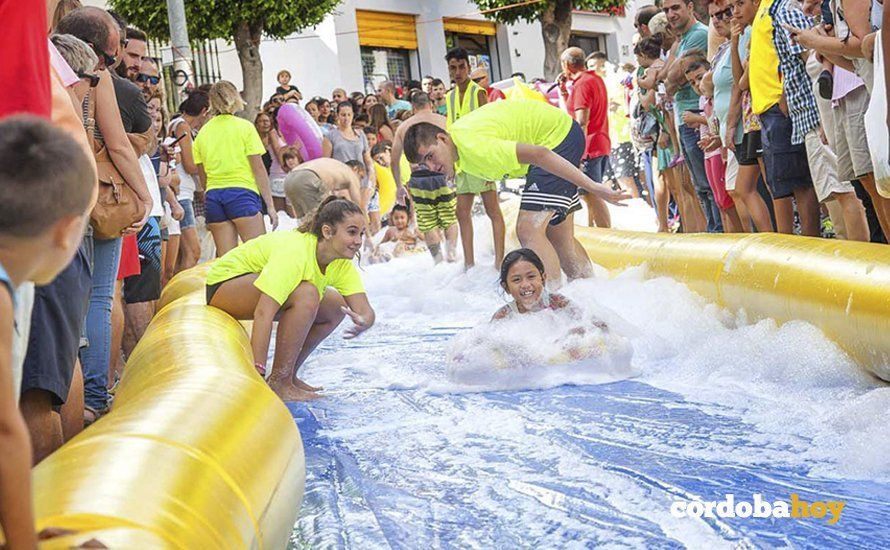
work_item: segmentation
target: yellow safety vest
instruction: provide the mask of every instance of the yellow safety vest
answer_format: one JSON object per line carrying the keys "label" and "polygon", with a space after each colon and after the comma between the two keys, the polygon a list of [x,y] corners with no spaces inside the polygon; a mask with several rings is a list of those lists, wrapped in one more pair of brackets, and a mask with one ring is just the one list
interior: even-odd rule
{"label": "yellow safety vest", "polygon": [[479,107],[478,100],[478,92],[484,89],[473,81],[470,80],[462,101],[459,100],[459,90],[457,86],[448,93],[446,102],[447,114],[447,121],[446,125],[450,127],[451,124],[463,116],[468,114]]}

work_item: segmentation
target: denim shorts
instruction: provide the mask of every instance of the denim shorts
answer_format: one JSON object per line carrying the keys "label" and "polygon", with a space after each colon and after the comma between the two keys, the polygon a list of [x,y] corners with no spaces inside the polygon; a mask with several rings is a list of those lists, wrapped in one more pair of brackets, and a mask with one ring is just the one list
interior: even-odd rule
{"label": "denim shorts", "polygon": [[375,191],[371,198],[369,199],[368,210],[369,213],[374,212],[380,212],[379,190],[375,190]]}
{"label": "denim shorts", "polygon": [[184,211],[184,216],[179,222],[180,230],[191,228],[196,226],[195,214],[192,199],[184,199],[178,201],[180,204]]}
{"label": "denim shorts", "polygon": [[234,187],[208,190],[205,196],[206,223],[219,223],[247,217],[252,217],[263,211],[261,198],[257,193],[248,189]]}
{"label": "denim shorts", "polygon": [[805,144],[791,144],[792,129],[792,120],[782,112],[778,105],[774,105],[760,116],[762,128],[761,134],[763,155],[767,176],[767,184],[774,199],[786,198],[793,195],[794,190],[813,186]]}

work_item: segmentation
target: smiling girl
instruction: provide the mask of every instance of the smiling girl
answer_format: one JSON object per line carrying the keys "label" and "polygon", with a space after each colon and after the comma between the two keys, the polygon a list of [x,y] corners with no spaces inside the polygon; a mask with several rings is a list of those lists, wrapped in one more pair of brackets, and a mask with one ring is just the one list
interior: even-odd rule
{"label": "smiling girl", "polygon": [[556,310],[567,309],[572,316],[580,316],[579,310],[563,295],[547,291],[545,287],[546,278],[543,262],[535,252],[527,248],[522,248],[513,251],[506,255],[502,263],[500,275],[500,283],[503,289],[512,297],[513,301],[504,306],[493,315],[492,321],[511,317],[515,314],[522,314],[540,311],[545,309]]}
{"label": "smiling girl", "polygon": [[361,247],[366,225],[363,211],[351,201],[331,196],[320,205],[315,215],[296,231],[278,231],[259,236],[230,251],[214,263],[207,277],[207,303],[224,311],[239,320],[253,320],[251,343],[256,369],[265,375],[273,321],[278,321],[273,369],[269,379],[270,386],[285,402],[312,399],[320,388],[312,387],[296,377],[296,372],[309,355],[348,315],[355,324],[344,333],[344,338],[353,338],[373,326],[375,314],[368,300],[357,269],[352,261]]}

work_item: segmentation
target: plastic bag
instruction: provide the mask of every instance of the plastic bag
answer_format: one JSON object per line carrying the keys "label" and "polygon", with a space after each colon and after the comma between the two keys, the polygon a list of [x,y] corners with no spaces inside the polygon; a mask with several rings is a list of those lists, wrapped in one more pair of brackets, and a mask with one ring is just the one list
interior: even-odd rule
{"label": "plastic bag", "polygon": [[883,197],[890,198],[890,129],[887,124],[887,102],[884,70],[881,33],[879,32],[876,39],[874,51],[874,84],[870,102],[865,119],[867,137],[874,169],[874,175],[878,192]]}

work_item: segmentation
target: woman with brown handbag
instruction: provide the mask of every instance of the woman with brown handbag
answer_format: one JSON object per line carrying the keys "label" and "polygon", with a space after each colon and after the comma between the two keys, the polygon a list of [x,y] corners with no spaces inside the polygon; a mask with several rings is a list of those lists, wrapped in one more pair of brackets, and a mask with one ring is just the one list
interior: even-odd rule
{"label": "woman with brown handbag", "polygon": [[[85,123],[93,143],[100,183],[100,202],[91,217],[95,233],[93,265],[93,284],[86,324],[86,335],[90,344],[82,356],[85,382],[85,420],[93,420],[107,408],[107,376],[111,355],[111,311],[113,291],[121,253],[121,235],[137,234],[146,221],[153,204],[143,174],[127,132],[142,133],[146,128],[125,128],[121,115],[116,87],[109,70],[101,70],[99,83],[84,103]],[[99,48],[100,68],[112,69],[118,62],[120,46],[119,32],[111,32],[105,48]],[[146,110],[147,127],[151,124]],[[135,89],[141,100],[141,92]]]}

